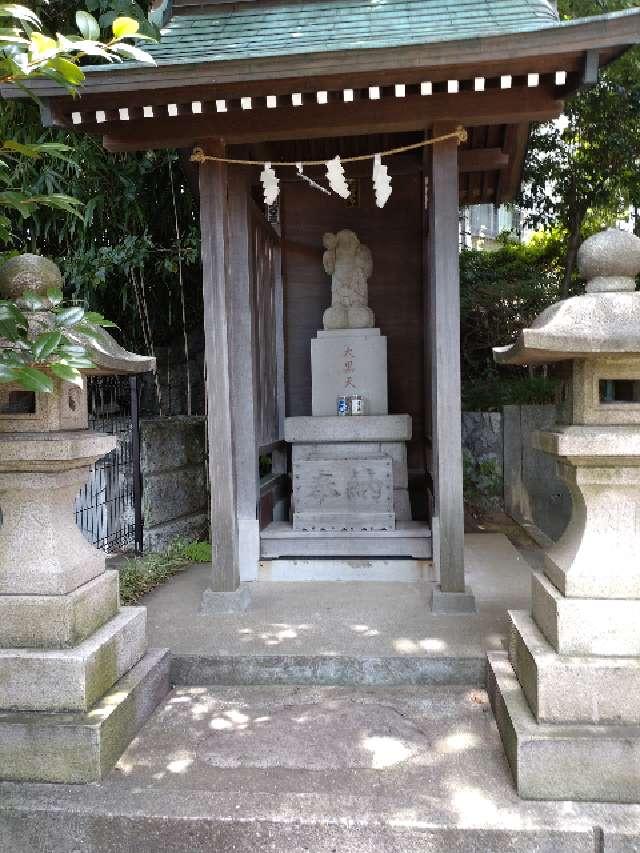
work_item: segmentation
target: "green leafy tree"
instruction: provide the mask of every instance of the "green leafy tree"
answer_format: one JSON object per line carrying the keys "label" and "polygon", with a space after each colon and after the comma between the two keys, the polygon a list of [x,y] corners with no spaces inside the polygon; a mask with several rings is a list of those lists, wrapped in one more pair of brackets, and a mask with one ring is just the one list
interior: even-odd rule
{"label": "green leafy tree", "polygon": [[464,250],[460,257],[461,329],[461,359],[463,407],[467,410],[497,410],[509,403],[528,404],[549,402],[553,396],[554,386],[544,373],[538,374],[520,367],[495,367],[492,352],[493,347],[514,341],[522,328],[528,325],[544,309],[559,298],[562,278],[563,244],[557,231],[534,236],[526,245],[504,239],[498,251]]}
{"label": "green leafy tree", "polygon": [[[78,11],[75,16],[77,34],[66,36],[58,33],[55,38],[44,33],[38,16],[31,10],[21,5],[1,4],[0,19],[9,26],[0,27],[0,82],[28,89],[28,81],[39,77],[50,78],[74,94],[85,78],[80,63],[86,58],[115,62],[127,58],[151,62],[151,57],[128,40],[153,37],[140,32],[140,23],[131,17],[116,16],[110,22],[113,37],[102,43],[99,22],[88,12]],[[79,368],[93,366],[83,345],[72,340],[73,331],[84,333],[85,337],[99,337],[101,326],[112,325],[98,313],[88,314],[83,307],[62,305],[62,292],[50,292],[44,301],[27,291],[20,302],[0,301],[0,382],[18,382],[27,390],[53,391],[52,375],[73,382],[81,382]],[[51,191],[27,191],[16,183],[22,161],[37,161],[46,156],[73,165],[70,146],[57,141],[23,141],[7,138],[0,145],[0,239],[5,246],[12,240],[12,214],[23,220],[32,219],[42,206],[57,209],[84,218],[79,200],[63,192]],[[29,319],[24,313],[23,308],[31,310]]]}
{"label": "green leafy tree", "polygon": [[[563,297],[570,293],[578,249],[582,238],[605,224],[612,224],[629,207],[640,208],[640,52],[634,48],[603,72],[596,87],[580,93],[567,104],[564,121],[538,125],[533,130],[526,163],[520,204],[531,212],[530,221],[534,226],[561,227],[565,236],[566,246],[561,293]],[[585,0],[565,0],[558,5],[562,17],[572,18],[618,10],[633,6],[636,2],[620,2]]]}

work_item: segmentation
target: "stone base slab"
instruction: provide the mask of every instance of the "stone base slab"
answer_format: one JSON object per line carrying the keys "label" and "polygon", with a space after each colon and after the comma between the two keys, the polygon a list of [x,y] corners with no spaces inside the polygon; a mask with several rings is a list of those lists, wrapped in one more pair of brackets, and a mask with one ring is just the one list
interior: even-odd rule
{"label": "stone base slab", "polygon": [[408,485],[408,474],[406,445],[404,441],[360,442],[354,441],[346,442],[304,443],[295,443],[292,447],[292,463],[294,467],[301,461],[324,459],[354,459],[381,456],[391,458],[394,489],[406,489]]}
{"label": "stone base slab", "polygon": [[409,414],[344,417],[316,417],[302,416],[285,418],[285,441],[291,443],[356,442],[386,442],[409,441],[412,436],[412,420]]}
{"label": "stone base slab", "polygon": [[294,510],[293,525],[295,530],[392,529],[395,522],[393,514],[393,484],[391,459],[380,455],[354,458],[315,459],[301,460],[295,464],[293,471],[293,502]]}
{"label": "stone base slab", "polygon": [[139,661],[146,649],[146,607],[125,607],[112,619],[85,641],[74,648],[55,650],[17,649],[0,649],[0,710],[44,711],[87,711],[119,679]]}
{"label": "stone base slab", "polygon": [[116,614],[119,606],[119,573],[113,570],[104,572],[94,579],[65,595],[0,595],[0,648],[64,648],[79,644]]}
{"label": "stone base slab", "polygon": [[431,530],[421,522],[408,522],[396,523],[396,530],[359,532],[306,532],[294,531],[292,524],[284,522],[273,522],[260,532],[260,554],[262,560],[288,557],[293,558],[326,558],[351,557],[367,559],[373,558],[400,557],[422,560],[430,560],[432,555]]}
{"label": "stone base slab", "polygon": [[589,656],[640,656],[640,599],[601,599],[567,598],[541,573],[534,573],[532,579],[532,609],[533,619],[555,651],[562,655]]}
{"label": "stone base slab", "polygon": [[538,629],[529,614],[524,611],[509,611],[512,628],[509,655],[511,663],[537,722],[561,723],[568,722],[592,724],[598,723],[640,725],[640,660],[636,658],[589,657],[561,656],[555,652]]}
{"label": "stone base slab", "polygon": [[465,592],[451,592],[443,591],[438,584],[434,587],[432,597],[432,612],[437,613],[476,613],[477,609],[474,595],[469,587],[465,587]]}
{"label": "stone base slab", "polygon": [[293,526],[295,531],[306,532],[322,531],[333,532],[353,532],[386,531],[395,529],[395,512],[373,512],[361,513],[344,511],[342,512],[297,512],[293,514]]}
{"label": "stone base slab", "polygon": [[518,793],[523,799],[540,800],[566,800],[632,803],[640,802],[640,726],[558,724],[536,723],[506,653],[488,652],[488,688],[493,710]]}
{"label": "stone base slab", "polygon": [[251,600],[251,594],[247,585],[242,585],[237,590],[228,592],[220,592],[207,589],[203,593],[200,610],[201,614],[224,614],[235,613],[244,611],[249,607]]}
{"label": "stone base slab", "polygon": [[99,780],[108,773],[137,732],[168,692],[170,656],[168,650],[156,649],[150,651],[100,699],[90,711],[64,714],[49,714],[38,712],[0,712],[0,778],[5,780],[68,783],[85,783]]}
{"label": "stone base slab", "polygon": [[323,582],[332,581],[355,582],[405,582],[434,581],[434,569],[432,561],[422,560],[390,559],[385,560],[365,559],[348,559],[292,559],[264,560],[260,562],[257,579],[261,581],[284,582]]}

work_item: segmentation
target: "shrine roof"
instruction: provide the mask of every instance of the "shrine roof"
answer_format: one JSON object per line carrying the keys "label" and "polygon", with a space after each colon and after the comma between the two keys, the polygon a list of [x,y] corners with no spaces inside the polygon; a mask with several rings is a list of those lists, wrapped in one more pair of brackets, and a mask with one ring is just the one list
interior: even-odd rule
{"label": "shrine roof", "polygon": [[370,49],[432,43],[490,35],[529,31],[557,24],[557,15],[547,0],[321,0],[274,3],[242,2],[233,5],[209,6],[204,13],[196,11],[186,2],[174,4],[174,13],[163,28],[161,42],[148,48],[158,65],[198,62],[209,62],[334,51]]}

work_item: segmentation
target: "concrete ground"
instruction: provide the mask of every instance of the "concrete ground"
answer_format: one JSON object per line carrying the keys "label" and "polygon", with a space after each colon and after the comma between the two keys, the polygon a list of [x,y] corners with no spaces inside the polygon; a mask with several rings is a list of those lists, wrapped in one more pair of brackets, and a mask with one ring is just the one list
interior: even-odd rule
{"label": "concrete ground", "polygon": [[484,690],[460,687],[406,687],[382,688],[265,686],[176,688],[152,717],[105,782],[83,786],[0,784],[0,850],[7,853],[159,853],[196,853],[214,851],[297,853],[434,853],[438,851],[545,853],[618,853],[640,849],[640,806],[523,802],[516,795]]}
{"label": "concrete ground", "polygon": [[509,532],[517,548],[501,534],[481,533],[467,536],[467,571],[479,605],[477,615],[432,615],[428,609],[429,584],[359,583],[254,584],[252,605],[246,613],[214,617],[197,615],[200,596],[208,581],[208,567],[195,566],[147,596],[150,644],[172,648],[176,686],[131,744],[112,773],[103,782],[82,786],[0,783],[0,853],[200,853],[206,851],[298,853],[498,853],[629,853],[640,850],[640,806],[526,802],[517,797],[483,685],[485,652],[504,642],[506,608],[528,608],[530,565],[539,565],[541,553],[526,536]]}
{"label": "concrete ground", "polygon": [[[273,682],[279,677],[300,683],[447,683],[484,684],[485,651],[501,648],[505,638],[507,609],[529,607],[530,565],[502,533],[470,534],[466,536],[466,560],[469,584],[475,592],[478,614],[433,614],[430,609],[431,584],[380,582],[287,583],[259,582],[251,584],[252,602],[246,612],[216,616],[198,614],[201,597],[209,582],[210,566],[194,566],[143,598],[148,610],[148,631],[150,646],[169,646],[174,656],[174,681],[182,684],[223,683],[256,683],[256,661],[263,661],[261,681]],[[331,661],[343,668],[341,676],[331,671]],[[369,662],[369,677],[363,670],[363,661]],[[244,676],[243,672],[250,663],[251,671]]]}

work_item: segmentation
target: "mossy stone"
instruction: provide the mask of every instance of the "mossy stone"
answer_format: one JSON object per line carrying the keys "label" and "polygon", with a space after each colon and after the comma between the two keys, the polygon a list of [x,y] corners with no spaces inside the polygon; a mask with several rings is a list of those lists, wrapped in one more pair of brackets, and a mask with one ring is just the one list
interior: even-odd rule
{"label": "mossy stone", "polygon": [[57,265],[52,261],[42,256],[26,253],[9,259],[0,268],[0,297],[11,300],[18,300],[26,290],[45,297],[49,289],[61,289],[63,282],[61,273]]}

